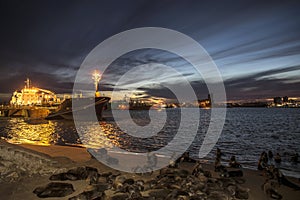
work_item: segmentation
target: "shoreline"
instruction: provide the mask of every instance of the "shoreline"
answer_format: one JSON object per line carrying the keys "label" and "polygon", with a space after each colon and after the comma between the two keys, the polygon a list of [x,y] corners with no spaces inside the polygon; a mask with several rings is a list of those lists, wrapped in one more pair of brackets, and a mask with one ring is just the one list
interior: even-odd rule
{"label": "shoreline", "polygon": [[[44,145],[27,144],[23,143],[25,144],[15,144],[31,150],[36,151],[50,155],[54,157],[56,156],[60,156],[60,151],[61,151],[65,148],[69,147],[70,148],[74,148],[74,152],[78,152],[80,154],[75,156],[69,154],[67,150],[65,157],[69,157],[71,160],[76,161],[87,161],[91,156],[91,154],[86,150],[87,148],[81,145],[77,145],[67,144],[63,145],[55,144],[48,145],[42,146]],[[283,168],[284,169],[281,169],[285,176],[296,179],[300,179],[300,174],[298,174]],[[213,160],[203,159],[202,158],[201,163],[207,165],[214,165],[214,164]],[[252,170],[250,171],[260,172],[255,167],[249,166],[244,166],[242,162],[243,169]],[[229,162],[229,160],[220,160],[223,162]],[[82,149],[83,150],[78,150],[78,149]],[[118,154],[118,152],[115,153]],[[46,147],[51,147],[49,148]]]}
{"label": "shoreline", "polygon": [[[118,171],[108,167],[91,157],[86,148],[81,148],[69,146],[49,145],[51,146],[41,146],[26,144],[10,144],[0,139],[0,145],[4,145],[21,151],[27,151],[31,153],[39,155],[43,157],[55,160],[61,167],[66,168],[77,166],[91,166],[96,168],[102,172],[112,171],[114,173],[119,173]],[[7,199],[17,199],[22,196],[26,199],[40,199],[33,194],[32,192],[35,187],[50,181],[47,177],[41,177],[39,181],[29,178],[24,183],[24,180],[16,183],[2,183],[0,190],[0,194]],[[249,169],[242,169],[246,181],[242,186],[250,189],[249,194],[249,199],[268,199],[268,198],[261,188],[265,178],[263,177],[262,172]],[[282,185],[278,188],[278,192],[283,195],[283,199],[291,200],[299,198],[300,191],[296,191],[291,188]],[[203,169],[210,171],[213,177],[220,177],[214,170],[214,165],[207,163],[202,163]],[[179,168],[189,169],[189,170],[193,168],[194,164],[190,163],[182,163]],[[83,187],[83,183],[78,182],[74,184],[80,193]],[[287,178],[298,185],[300,184],[300,180],[292,177]],[[134,174],[130,174],[133,176],[141,176],[138,178],[146,179],[150,177],[144,176]],[[51,199],[69,199],[67,198],[48,198]],[[156,170],[151,177],[158,173]],[[121,174],[129,174],[125,173],[121,172]]]}

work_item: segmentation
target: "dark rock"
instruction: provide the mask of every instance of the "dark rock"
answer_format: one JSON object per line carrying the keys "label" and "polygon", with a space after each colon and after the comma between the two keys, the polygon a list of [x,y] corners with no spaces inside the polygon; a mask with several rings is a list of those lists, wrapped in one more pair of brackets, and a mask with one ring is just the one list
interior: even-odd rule
{"label": "dark rock", "polygon": [[251,191],[247,188],[244,188],[238,185],[230,185],[226,188],[228,193],[231,197],[236,197],[233,199],[248,199],[249,197],[249,193],[247,192]]}
{"label": "dark rock", "polygon": [[173,190],[177,190],[181,189],[181,186],[176,184],[172,184],[168,186],[168,188]]}
{"label": "dark rock", "polygon": [[126,193],[117,193],[113,194],[107,199],[112,200],[123,200],[127,199],[129,195]]}
{"label": "dark rock", "polygon": [[100,176],[97,171],[90,171],[87,180],[88,178],[88,181],[90,185],[95,184],[97,184],[99,179],[99,175]]}
{"label": "dark rock", "polygon": [[182,195],[178,195],[177,198],[177,200],[189,200],[189,196]]}
{"label": "dark rock", "polygon": [[152,190],[148,190],[147,192],[150,197],[161,198],[166,198],[170,192],[169,190],[165,189],[150,189]]}
{"label": "dark rock", "polygon": [[76,175],[69,173],[62,173],[58,174],[55,174],[49,177],[51,178],[48,179],[53,180],[58,180],[62,181],[69,180],[73,181],[78,180],[78,177]]}
{"label": "dark rock", "polygon": [[126,181],[126,177],[124,176],[117,176],[115,179],[114,184],[118,185],[116,184],[122,184]]}
{"label": "dark rock", "polygon": [[209,178],[213,176],[212,175],[210,171],[205,171],[203,172],[204,176]]}
{"label": "dark rock", "polygon": [[217,180],[221,183],[222,187],[227,187],[231,185],[237,186],[236,185],[236,180],[235,180],[231,178],[221,178]]}
{"label": "dark rock", "polygon": [[172,192],[171,192],[166,196],[166,200],[171,200],[176,199],[178,192],[177,190],[172,190]]}
{"label": "dark rock", "polygon": [[207,199],[205,194],[195,194],[189,197],[191,198],[188,200],[202,200]]}
{"label": "dark rock", "polygon": [[127,179],[122,183],[126,184],[133,185],[135,181],[133,179],[129,178],[130,179]]}
{"label": "dark rock", "polygon": [[64,197],[71,194],[75,191],[72,184],[67,183],[53,182],[51,183],[50,183],[44,187],[40,187],[36,188],[33,192],[34,193],[39,197],[41,198],[54,197]]}
{"label": "dark rock", "polygon": [[104,194],[103,192],[99,192],[95,190],[91,190],[93,191],[85,191],[76,196],[69,198],[69,200],[93,200],[100,199],[98,200],[104,199]]}
{"label": "dark rock", "polygon": [[182,196],[189,196],[188,192],[181,190],[179,190],[177,194],[177,195]]}
{"label": "dark rock", "polygon": [[179,174],[177,175],[183,178],[185,178],[191,173],[189,171],[182,169],[180,170],[176,170],[176,174]]}
{"label": "dark rock", "polygon": [[76,180],[84,180],[90,177],[92,177],[93,180],[91,180],[92,184],[93,182],[97,182],[98,172],[99,171],[95,168],[89,167],[77,167],[79,168],[72,169],[65,173],[56,174],[51,176],[50,179],[51,180],[58,180],[62,181],[69,180],[73,181]]}
{"label": "dark rock", "polygon": [[108,184],[104,183],[102,183],[94,185],[95,190],[99,192],[103,192],[108,189]]}
{"label": "dark rock", "polygon": [[130,195],[129,196],[130,198],[128,199],[131,199],[138,200],[143,199],[142,195],[139,191],[135,190],[133,190],[129,191],[129,193]]}
{"label": "dark rock", "polygon": [[145,185],[146,185],[146,190],[149,189],[151,189],[155,187],[157,183],[157,181],[155,180],[148,180]]}
{"label": "dark rock", "polygon": [[72,169],[67,172],[68,173],[72,174],[78,177],[78,180],[83,180],[87,179],[90,174],[92,173],[95,174],[93,173],[98,173],[98,170],[96,168],[88,167],[77,167],[79,168]]}
{"label": "dark rock", "polygon": [[226,189],[230,196],[233,196],[231,197],[235,196],[236,192],[236,188],[238,188],[234,185],[228,185],[230,186],[226,187]]}
{"label": "dark rock", "polygon": [[249,195],[247,191],[237,190],[236,189],[235,197],[238,199],[248,199],[249,197]]}
{"label": "dark rock", "polygon": [[228,195],[227,195],[222,191],[215,191],[211,192],[207,198],[207,199],[212,200],[227,200],[229,199]]}
{"label": "dark rock", "polygon": [[139,180],[135,181],[135,187],[140,191],[144,191],[145,187],[145,182],[142,180]]}
{"label": "dark rock", "polygon": [[155,197],[147,197],[141,196],[143,197],[138,198],[138,200],[156,200]]}
{"label": "dark rock", "polygon": [[102,173],[101,176],[104,177],[108,177],[114,174],[111,173],[113,172],[104,172],[106,173]]}
{"label": "dark rock", "polygon": [[200,163],[196,164],[196,165],[192,171],[192,175],[197,176],[200,174],[204,173],[204,169],[203,171],[201,164]]}
{"label": "dark rock", "polygon": [[190,196],[189,195],[189,193],[185,191],[181,190],[174,189],[176,190],[171,190],[173,191],[169,193],[166,198],[167,200],[176,199],[185,199],[184,197]]}

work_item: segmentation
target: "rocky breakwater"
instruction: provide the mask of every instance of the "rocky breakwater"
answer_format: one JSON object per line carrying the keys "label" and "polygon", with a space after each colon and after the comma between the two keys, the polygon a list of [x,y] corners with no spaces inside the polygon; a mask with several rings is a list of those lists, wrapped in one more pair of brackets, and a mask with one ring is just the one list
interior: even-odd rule
{"label": "rocky breakwater", "polygon": [[[232,199],[249,199],[249,190],[241,185],[246,181],[241,177],[234,177],[226,176],[213,178],[210,171],[204,171],[200,165],[195,165],[193,170],[178,168],[165,168],[151,175],[129,174],[114,174],[111,172],[99,172],[96,168],[88,167],[79,167],[71,169],[66,172],[53,175],[49,178],[50,183],[46,185],[37,188],[33,191],[39,198],[52,197],[65,197],[70,200],[93,200],[97,199],[110,200],[153,200],[160,199],[169,200],[180,199],[184,200],[209,199],[227,200]],[[77,194],[69,181],[77,181],[80,180],[86,180],[83,192]]]}
{"label": "rocky breakwater", "polygon": [[9,144],[5,142],[0,140],[0,182],[13,182],[21,180],[22,178],[36,176],[42,176],[49,175],[55,173],[61,172],[62,170],[56,161],[55,161],[50,157],[43,154],[40,154],[15,145]]}

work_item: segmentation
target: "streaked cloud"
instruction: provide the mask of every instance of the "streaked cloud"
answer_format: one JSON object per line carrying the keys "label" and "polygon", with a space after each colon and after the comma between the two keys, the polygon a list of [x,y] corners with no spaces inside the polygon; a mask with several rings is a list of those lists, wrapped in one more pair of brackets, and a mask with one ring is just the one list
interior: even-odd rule
{"label": "streaked cloud", "polygon": [[[262,1],[211,1],[207,2],[197,1],[177,1],[161,0],[159,1],[131,1],[91,2],[87,3],[82,1],[62,2],[49,1],[1,2],[0,60],[0,73],[5,75],[0,78],[0,93],[10,93],[15,89],[23,86],[23,80],[29,76],[39,86],[54,90],[58,93],[71,92],[76,73],[85,57],[95,46],[107,38],[122,31],[137,27],[152,26],[169,28],[180,31],[192,37],[202,45],[215,61],[224,79],[227,92],[229,98],[255,98],[259,96],[269,97],[281,95],[299,96],[299,77],[300,51],[300,20],[299,13],[300,3],[296,1]],[[132,52],[117,59],[107,70],[103,75],[101,86],[104,90],[112,90],[120,77],[129,70],[138,65],[156,62],[171,66],[185,76],[191,83],[200,97],[206,96],[206,87],[201,77],[189,63],[175,55],[165,52],[153,50],[145,50],[138,52]],[[152,77],[158,77],[170,83],[178,83],[177,77],[160,71],[146,71],[134,81],[125,84],[120,90],[125,90],[133,84],[138,84],[147,95],[158,96],[173,96],[158,85],[153,84]]]}

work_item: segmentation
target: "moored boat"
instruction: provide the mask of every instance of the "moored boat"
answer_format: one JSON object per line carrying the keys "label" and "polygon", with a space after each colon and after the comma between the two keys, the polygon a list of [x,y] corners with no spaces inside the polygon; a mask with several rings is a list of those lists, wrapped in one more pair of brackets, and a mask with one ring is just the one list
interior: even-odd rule
{"label": "moored boat", "polygon": [[[72,120],[74,119],[74,115],[82,115],[82,119],[89,120],[93,119],[93,112],[95,112],[95,114],[98,120],[102,120],[102,113],[110,99],[109,97],[94,97],[89,98],[87,97],[85,98],[73,98],[65,99],[60,106],[58,110],[58,111],[52,113],[47,116],[46,119],[63,119]],[[72,107],[73,103],[74,103],[79,106],[74,109]]]}
{"label": "moored boat", "polygon": [[93,73],[93,78],[95,86],[95,96],[93,97],[87,97],[69,98],[64,100],[59,107],[57,111],[50,114],[45,118],[48,119],[62,119],[73,120],[76,116],[76,119],[85,120],[94,120],[95,116],[98,121],[102,120],[102,113],[105,108],[107,108],[108,103],[110,99],[110,97],[101,96],[99,91],[99,82],[101,78],[101,76],[96,70],[94,74]]}
{"label": "moored boat", "polygon": [[13,92],[9,105],[1,105],[0,110],[0,117],[21,117],[35,119],[41,119],[46,117],[53,111],[57,109],[60,104],[60,98],[57,97],[55,93],[49,90],[36,87],[31,85],[31,82],[29,78],[27,78],[25,86],[21,90],[17,90]]}

